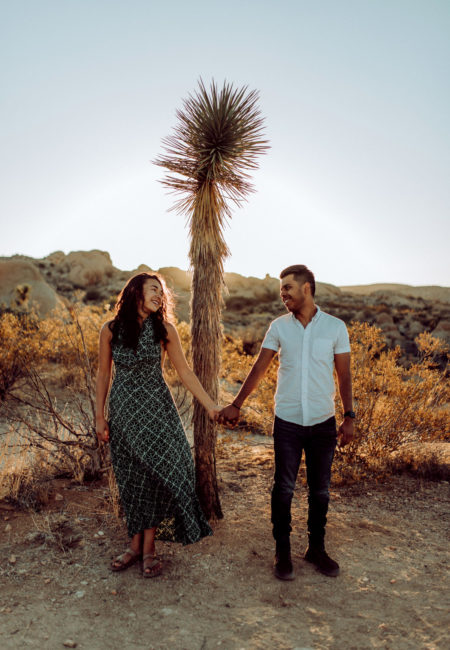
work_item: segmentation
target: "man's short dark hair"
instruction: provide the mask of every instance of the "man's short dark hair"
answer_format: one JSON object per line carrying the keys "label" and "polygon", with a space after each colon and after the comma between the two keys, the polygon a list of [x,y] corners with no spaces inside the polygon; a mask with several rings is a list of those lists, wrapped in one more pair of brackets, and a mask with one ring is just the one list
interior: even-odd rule
{"label": "man's short dark hair", "polygon": [[293,273],[295,280],[301,284],[305,282],[309,282],[311,289],[311,293],[314,298],[315,292],[315,279],[313,273],[304,265],[293,265],[284,269],[280,274],[280,280],[289,275]]}

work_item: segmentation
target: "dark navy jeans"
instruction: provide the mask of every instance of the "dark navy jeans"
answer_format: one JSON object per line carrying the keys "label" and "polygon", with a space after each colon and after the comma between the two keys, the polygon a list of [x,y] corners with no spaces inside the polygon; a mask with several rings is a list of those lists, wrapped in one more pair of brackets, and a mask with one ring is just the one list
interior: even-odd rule
{"label": "dark navy jeans", "polygon": [[271,501],[273,532],[274,538],[281,544],[289,539],[291,528],[291,503],[302,456],[304,450],[309,494],[308,528],[310,545],[323,549],[329,498],[329,489],[331,474],[331,468],[337,441],[335,416],[317,425],[303,426],[283,420],[275,416],[273,432],[275,457],[275,470]]}

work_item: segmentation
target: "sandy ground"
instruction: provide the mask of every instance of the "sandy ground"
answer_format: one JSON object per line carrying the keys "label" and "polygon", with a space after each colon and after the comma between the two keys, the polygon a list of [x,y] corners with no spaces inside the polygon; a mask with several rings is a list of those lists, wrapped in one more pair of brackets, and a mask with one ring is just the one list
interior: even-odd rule
{"label": "sandy ground", "polygon": [[[272,577],[273,546],[269,521],[269,500],[273,462],[270,446],[240,444],[222,446],[218,463],[225,518],[214,525],[214,536],[188,548],[161,542],[158,549],[164,560],[164,575],[144,581],[137,565],[122,573],[112,574],[107,569],[110,558],[124,547],[127,539],[108,509],[106,485],[78,486],[64,480],[53,484],[49,505],[40,514],[17,512],[0,503],[0,648],[64,648],[65,641],[80,649],[254,649],[318,649],[413,648],[442,649],[450,647],[449,623],[448,568],[449,560],[445,519],[450,485],[446,482],[426,482],[407,476],[393,478],[387,483],[333,489],[327,537],[328,552],[341,563],[341,576],[327,579],[302,559],[305,546],[306,495],[300,478],[294,508],[295,529],[292,537],[296,579],[286,584]],[[35,536],[56,513],[65,513],[82,540],[65,552]]]}

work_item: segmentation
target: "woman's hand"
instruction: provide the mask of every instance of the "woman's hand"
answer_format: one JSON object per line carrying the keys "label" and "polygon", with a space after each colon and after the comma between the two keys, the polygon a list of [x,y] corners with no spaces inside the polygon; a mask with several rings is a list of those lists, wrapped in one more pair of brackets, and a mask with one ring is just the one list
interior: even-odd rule
{"label": "woman's hand", "polygon": [[211,408],[207,409],[208,415],[212,421],[217,421],[221,408],[219,405],[215,405]]}
{"label": "woman's hand", "polygon": [[104,417],[100,417],[96,419],[96,431],[97,437],[100,442],[109,442],[109,427],[107,422]]}

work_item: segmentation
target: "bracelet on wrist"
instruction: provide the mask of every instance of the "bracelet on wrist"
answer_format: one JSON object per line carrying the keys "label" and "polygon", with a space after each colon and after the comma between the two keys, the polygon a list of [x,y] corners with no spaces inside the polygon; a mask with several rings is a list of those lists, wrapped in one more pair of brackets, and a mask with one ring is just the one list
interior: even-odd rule
{"label": "bracelet on wrist", "polygon": [[231,405],[234,407],[239,410],[242,408],[238,406],[234,403],[233,401]]}

